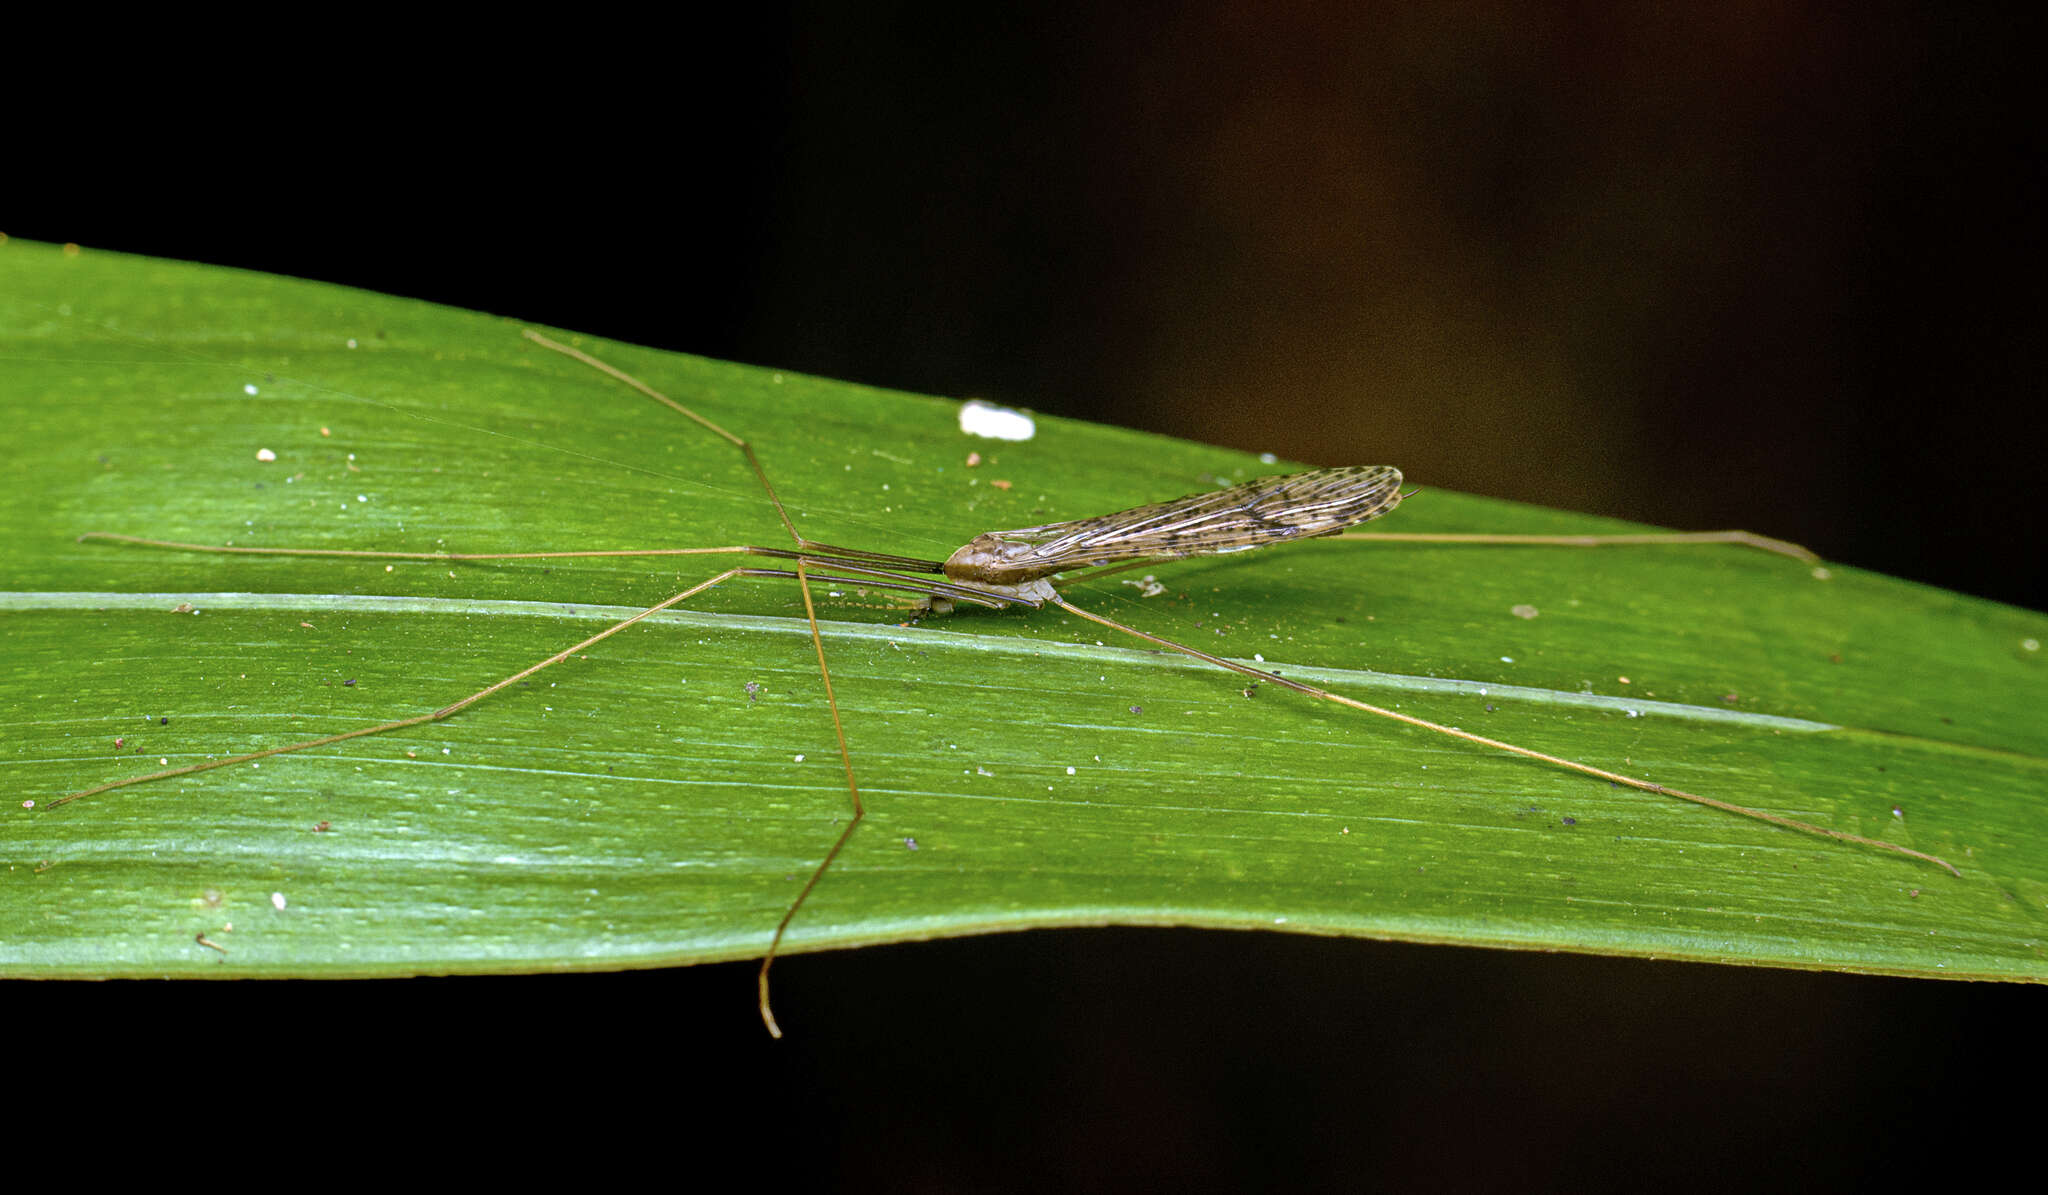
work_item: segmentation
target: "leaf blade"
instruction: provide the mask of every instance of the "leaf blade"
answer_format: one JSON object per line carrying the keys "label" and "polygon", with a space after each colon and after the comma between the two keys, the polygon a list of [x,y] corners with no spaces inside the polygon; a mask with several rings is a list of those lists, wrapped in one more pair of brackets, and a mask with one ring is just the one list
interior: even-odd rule
{"label": "leaf blade", "polygon": [[[1321,543],[1162,570],[1159,598],[1106,578],[1076,598],[1157,632],[1503,739],[1958,858],[1966,879],[1607,786],[1270,692],[1157,652],[1096,646],[1090,630],[1044,616],[967,615],[904,631],[881,595],[825,601],[826,635],[872,820],[791,930],[790,951],[1041,925],[1194,924],[1913,974],[2040,980],[2045,832],[2032,798],[2043,776],[2041,616],[1840,568],[1828,576],[1739,549],[1565,553]],[[0,249],[17,491],[34,496],[7,515],[9,790],[44,799],[163,760],[220,755],[431,709],[562,648],[620,609],[653,603],[717,566],[619,561],[447,568],[181,556],[75,543],[89,529],[218,542],[452,550],[773,542],[780,529],[736,454],[606,381],[527,347],[504,321],[301,282],[11,243]],[[381,974],[649,965],[754,956],[847,810],[795,595],[749,581],[430,730],[114,793],[50,813],[8,810],[8,974]],[[719,363],[610,346],[600,351],[757,443],[801,527],[820,540],[941,557],[977,530],[1097,513],[1274,471],[1242,455],[1057,421],[971,470],[948,403]],[[1401,511],[1404,529],[1578,531],[1604,522],[1430,491]]]}

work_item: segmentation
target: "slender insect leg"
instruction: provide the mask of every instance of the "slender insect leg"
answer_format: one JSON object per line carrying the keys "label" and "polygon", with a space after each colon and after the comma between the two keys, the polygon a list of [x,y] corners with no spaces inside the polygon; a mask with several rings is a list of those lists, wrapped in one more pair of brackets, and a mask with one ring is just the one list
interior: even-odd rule
{"label": "slender insect leg", "polygon": [[611,626],[581,642],[434,712],[265,750],[117,780],[71,794],[50,803],[52,808],[112,790],[163,779],[201,772],[447,719],[464,709],[630,627],[651,615],[668,609],[728,579],[748,574],[747,568],[733,568],[719,574]]}
{"label": "slender insect leg", "polygon": [[1189,647],[1080,608],[1055,594],[1052,599],[1059,607],[1080,618],[1219,667],[1367,713],[1479,745],[1500,750],[1643,791],[1687,801],[1797,831],[1890,852],[1932,863],[1960,877],[1962,873],[1944,859],[1893,843],[1820,826],[1646,781],[1490,738],[1367,703]]}
{"label": "slender insect leg", "polygon": [[[829,669],[809,582],[807,562],[801,555],[795,559],[794,575],[803,597],[809,629],[812,638],[853,811],[851,818],[786,910],[773,933],[758,974],[758,1006],[764,1025],[773,1037],[783,1036],[770,1007],[769,972],[789,925],[866,816],[859,790]],[[801,549],[815,546],[797,530],[749,443],[647,385],[641,380],[597,358],[529,329],[522,334],[532,342],[580,361],[676,411],[740,449],[784,525]],[[743,575],[783,575],[768,571],[732,570]],[[707,585],[734,574],[728,572]]]}
{"label": "slender insect leg", "polygon": [[649,398],[677,412],[723,439],[740,450],[751,467],[786,529],[799,546],[808,546],[809,542],[798,531],[776,493],[750,443],[657,390],[638,378],[574,347],[554,340],[531,329],[524,329],[521,335],[536,344],[576,360],[640,392]]}
{"label": "slender insect leg", "polygon": [[772,1013],[769,990],[769,971],[787,929],[810,894],[842,851],[865,816],[865,805],[861,798],[832,684],[809,584],[805,562],[799,559],[795,571],[806,609],[807,617],[847,784],[853,815],[785,912],[774,932],[758,973],[759,1010],[765,1026],[773,1038],[779,1039],[783,1034]]}

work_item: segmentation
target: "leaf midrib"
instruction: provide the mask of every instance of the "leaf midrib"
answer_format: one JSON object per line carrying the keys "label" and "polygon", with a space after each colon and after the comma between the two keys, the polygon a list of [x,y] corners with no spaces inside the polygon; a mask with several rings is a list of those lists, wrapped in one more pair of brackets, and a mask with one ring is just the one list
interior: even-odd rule
{"label": "leaf midrib", "polygon": [[[633,607],[508,599],[469,599],[392,595],[213,592],[121,593],[88,591],[0,592],[0,611],[111,610],[165,612],[184,602],[197,611],[322,613],[535,618],[614,624],[641,612]],[[1227,659],[1324,686],[1439,695],[1459,695],[1752,728],[1780,732],[1813,733],[1846,729],[1831,723],[1753,711],[1440,676],[1422,676],[1304,664],[1273,658]],[[1212,672],[1212,666],[1162,651],[948,630],[820,619],[828,641],[900,642],[915,636],[923,646],[1004,656],[1110,660],[1124,666]],[[795,617],[672,610],[646,617],[644,624],[808,637],[807,622]]]}

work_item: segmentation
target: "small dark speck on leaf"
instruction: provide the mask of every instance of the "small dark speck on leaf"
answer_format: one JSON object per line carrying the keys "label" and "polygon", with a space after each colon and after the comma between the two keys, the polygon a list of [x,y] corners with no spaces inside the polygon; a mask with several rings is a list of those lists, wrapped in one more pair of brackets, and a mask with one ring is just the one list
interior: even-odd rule
{"label": "small dark speck on leaf", "polygon": [[168,717],[162,717],[158,720],[160,725],[168,725],[169,720]]}
{"label": "small dark speck on leaf", "polygon": [[903,840],[905,848],[912,851],[918,850],[918,843],[914,837],[907,837]]}
{"label": "small dark speck on leaf", "polygon": [[348,678],[343,683],[345,687],[352,687],[356,684],[356,680],[353,678]]}
{"label": "small dark speck on leaf", "polygon": [[1128,708],[1131,714],[1142,714],[1143,710],[1142,706],[1135,705]]}
{"label": "small dark speck on leaf", "polygon": [[1562,824],[1569,826],[1577,825],[1577,818],[1568,816],[1562,819]]}

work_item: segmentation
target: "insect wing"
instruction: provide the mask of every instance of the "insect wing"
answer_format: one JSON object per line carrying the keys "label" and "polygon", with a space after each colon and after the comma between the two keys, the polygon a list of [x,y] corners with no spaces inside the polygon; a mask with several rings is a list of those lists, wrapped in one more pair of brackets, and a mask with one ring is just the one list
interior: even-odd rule
{"label": "insect wing", "polygon": [[1387,512],[1400,502],[1401,473],[1389,466],[1348,466],[1259,479],[1224,489],[1087,519],[991,533],[999,542],[1036,544],[1028,559],[1054,570],[1146,558],[1173,558],[1247,550],[1278,542],[1334,534]]}

